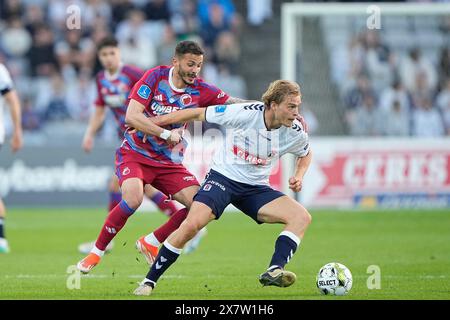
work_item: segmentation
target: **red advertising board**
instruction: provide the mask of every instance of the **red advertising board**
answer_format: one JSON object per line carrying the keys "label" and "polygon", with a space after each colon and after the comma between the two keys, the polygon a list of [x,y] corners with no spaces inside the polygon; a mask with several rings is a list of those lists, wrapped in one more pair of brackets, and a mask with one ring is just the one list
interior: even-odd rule
{"label": "red advertising board", "polygon": [[352,140],[346,139],[336,140],[319,139],[311,143],[314,157],[310,170],[305,179],[305,189],[301,197],[306,205],[313,206],[416,206],[420,204],[439,207],[448,206],[448,200],[450,193],[450,140],[380,140],[376,139]]}

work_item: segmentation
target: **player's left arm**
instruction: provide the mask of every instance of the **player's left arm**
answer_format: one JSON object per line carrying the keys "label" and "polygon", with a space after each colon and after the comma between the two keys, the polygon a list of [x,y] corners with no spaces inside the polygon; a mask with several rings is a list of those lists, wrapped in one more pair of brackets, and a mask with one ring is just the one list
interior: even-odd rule
{"label": "player's left arm", "polygon": [[231,97],[231,95],[223,104],[229,105],[230,104],[244,103],[256,101],[254,100],[247,100],[235,97]]}
{"label": "player's left arm", "polygon": [[13,152],[15,152],[22,148],[23,144],[23,137],[21,119],[21,110],[20,101],[16,91],[15,90],[11,90],[6,93],[3,96],[6,102],[10,108],[10,112],[14,128],[14,129],[11,141],[11,147]]}
{"label": "player's left arm", "polygon": [[164,126],[172,124],[180,123],[184,123],[194,121],[205,121],[205,116],[206,108],[189,108],[191,109],[186,109],[155,117],[149,119],[153,122],[159,126]]}
{"label": "player's left arm", "polygon": [[298,158],[297,161],[294,176],[289,179],[289,188],[295,192],[297,192],[301,191],[302,187],[303,178],[309,167],[311,162],[312,156],[312,152],[310,148],[309,151],[307,155]]}

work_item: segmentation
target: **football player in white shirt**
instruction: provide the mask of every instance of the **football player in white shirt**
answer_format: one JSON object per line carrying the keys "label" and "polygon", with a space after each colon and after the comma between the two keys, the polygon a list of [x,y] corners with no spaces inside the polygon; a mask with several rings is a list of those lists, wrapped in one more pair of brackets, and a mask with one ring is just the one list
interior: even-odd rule
{"label": "football player in white shirt", "polygon": [[[5,102],[10,108],[10,112],[14,128],[11,140],[10,142],[12,151],[15,152],[19,150],[23,145],[22,136],[21,113],[20,102],[17,94],[13,87],[13,83],[8,71],[4,65],[0,63],[0,148],[5,140],[5,131],[3,117],[3,110]],[[0,197],[0,253],[9,253],[9,246],[4,233],[4,223],[6,212],[2,199]]]}
{"label": "football player in white shirt", "polygon": [[303,177],[311,163],[311,152],[308,141],[308,136],[301,123],[297,119],[301,102],[301,94],[299,85],[293,81],[277,80],[271,84],[262,97],[263,103],[255,102],[214,106],[203,109],[196,108],[179,111],[152,119],[156,124],[161,125],[197,120],[207,121],[225,126],[227,130],[223,147],[216,151],[211,169],[195,197],[186,220],[180,226],[164,243],[148,274],[135,291],[134,295],[150,295],[158,279],[179,256],[185,244],[213,219],[218,219],[227,205],[231,203],[258,223],[282,223],[285,227],[275,242],[275,250],[267,270],[259,276],[259,281],[265,286],[271,285],[285,287],[292,285],[296,279],[296,274],[283,269],[297,249],[311,220],[311,216],[302,205],[284,194],[271,188],[268,181],[272,167],[283,154],[292,153],[298,157],[294,174],[289,180],[289,188],[298,193],[302,188]]}

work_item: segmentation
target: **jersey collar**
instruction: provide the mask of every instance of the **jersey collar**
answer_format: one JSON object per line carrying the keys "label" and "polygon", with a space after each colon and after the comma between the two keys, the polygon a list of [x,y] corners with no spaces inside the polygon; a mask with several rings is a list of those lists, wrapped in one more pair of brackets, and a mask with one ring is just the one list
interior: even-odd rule
{"label": "jersey collar", "polygon": [[181,92],[185,92],[185,88],[180,89],[176,87],[173,83],[173,73],[174,67],[171,67],[170,71],[169,69],[169,84],[171,88],[173,91],[181,93]]}
{"label": "jersey collar", "polygon": [[121,62],[117,70],[114,74],[110,74],[107,69],[104,73],[105,74],[105,78],[110,81],[116,80],[121,72],[123,67],[123,63]]}

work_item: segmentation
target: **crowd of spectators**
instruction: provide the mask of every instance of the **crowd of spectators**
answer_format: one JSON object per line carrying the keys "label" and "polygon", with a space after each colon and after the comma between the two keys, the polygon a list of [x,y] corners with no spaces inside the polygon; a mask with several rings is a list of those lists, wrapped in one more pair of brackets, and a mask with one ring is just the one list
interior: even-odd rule
{"label": "crowd of spectators", "polygon": [[341,61],[340,65],[336,64],[334,74],[339,74],[339,78],[334,79],[338,85],[342,101],[345,108],[345,117],[351,134],[358,136],[397,136],[436,137],[450,135],[450,62],[449,39],[445,39],[450,29],[450,20],[444,20],[436,32],[444,35],[441,47],[431,48],[419,45],[413,45],[405,50],[396,50],[395,45],[389,45],[383,41],[383,35],[377,30],[365,30],[353,36],[345,49],[345,55],[340,55]]}
{"label": "crowd of spectators", "polygon": [[202,77],[218,86],[231,95],[246,98],[246,86],[239,72],[239,63],[241,55],[239,32],[243,22],[232,0],[30,0],[0,0],[0,60],[10,70],[23,105],[23,127],[26,132],[39,132],[59,123],[76,124],[76,128],[84,129],[92,110],[92,103],[96,95],[94,77],[101,67],[96,56],[96,44],[108,34],[114,34],[118,40],[124,63],[132,64],[146,70],[158,65],[170,64],[177,41],[188,39],[200,42],[206,51]]}

